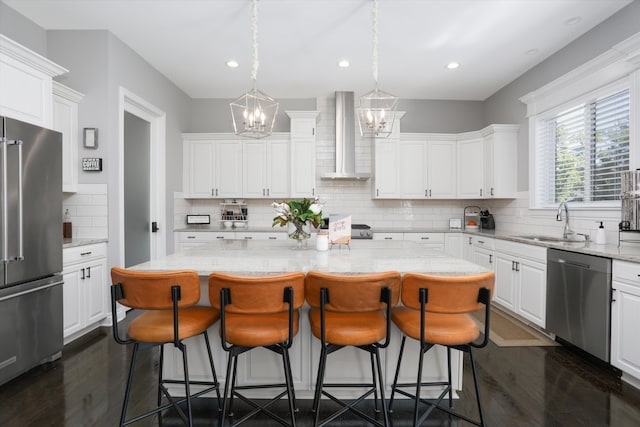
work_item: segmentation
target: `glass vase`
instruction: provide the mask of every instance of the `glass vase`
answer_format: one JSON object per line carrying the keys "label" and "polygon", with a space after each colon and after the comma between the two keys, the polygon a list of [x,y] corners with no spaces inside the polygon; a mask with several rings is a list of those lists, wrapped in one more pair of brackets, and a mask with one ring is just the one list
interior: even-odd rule
{"label": "glass vase", "polygon": [[288,237],[296,242],[294,249],[305,249],[307,246],[307,242],[311,235],[311,227],[308,222],[296,221],[290,221],[287,225],[287,229]]}

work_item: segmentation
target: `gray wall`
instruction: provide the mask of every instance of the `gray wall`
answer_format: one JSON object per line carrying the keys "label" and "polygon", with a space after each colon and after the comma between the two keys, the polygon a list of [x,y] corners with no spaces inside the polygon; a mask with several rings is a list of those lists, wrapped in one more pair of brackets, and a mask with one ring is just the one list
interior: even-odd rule
{"label": "gray wall", "polygon": [[4,35],[43,56],[47,57],[47,35],[45,30],[33,22],[5,4],[0,1],[0,32]]}
{"label": "gray wall", "polygon": [[635,1],[605,21],[512,82],[497,92],[485,101],[483,106],[486,125],[493,123],[513,123],[520,124],[518,163],[518,191],[528,191],[528,180],[529,166],[528,149],[529,145],[528,136],[529,128],[526,116],[526,105],[520,102],[519,98],[528,93],[541,87],[603,53],[613,46],[640,31],[640,1]]}
{"label": "gray wall", "polygon": [[480,130],[484,125],[483,102],[479,101],[428,100],[399,99],[397,110],[406,112],[401,121],[401,132],[459,133]]}
{"label": "gray wall", "polygon": [[[231,116],[230,103],[234,99],[193,99],[191,103],[192,109],[190,128],[189,132],[233,132],[233,125]],[[290,120],[284,111],[301,111],[312,111],[316,110],[316,101],[314,97],[313,99],[278,99],[279,106],[275,124],[274,131],[279,132],[288,132],[290,127]],[[238,92],[238,96],[243,95]]]}
{"label": "gray wall", "polygon": [[[103,157],[104,172],[97,174],[80,173],[79,183],[107,183],[109,190],[109,265],[116,265],[119,261],[119,246],[118,229],[120,220],[118,206],[119,195],[118,182],[118,124],[120,119],[118,115],[119,87],[123,87],[166,113],[166,231],[173,219],[173,192],[182,190],[182,151],[181,134],[190,128],[191,99],[176,86],[116,37],[107,31],[85,31],[57,30],[48,32],[48,58],[73,71],[59,81],[85,94],[79,109],[79,127],[98,127],[100,131],[99,149],[90,153],[92,157]],[[168,232],[166,241],[168,253],[173,251],[173,234]],[[80,157],[88,155],[88,151],[81,148],[79,152]]]}

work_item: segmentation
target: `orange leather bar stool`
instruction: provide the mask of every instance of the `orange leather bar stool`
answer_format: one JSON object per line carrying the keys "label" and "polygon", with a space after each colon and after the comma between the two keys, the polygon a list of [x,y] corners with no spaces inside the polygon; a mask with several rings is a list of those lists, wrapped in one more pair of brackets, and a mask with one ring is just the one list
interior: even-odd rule
{"label": "orange leather bar stool", "polygon": [[[200,296],[200,286],[197,272],[188,270],[165,272],[137,272],[113,267],[111,271],[112,282],[111,291],[112,319],[117,319],[116,302],[133,309],[143,310],[142,314],[134,318],[130,323],[127,330],[128,339],[123,339],[120,335],[117,323],[113,322],[113,336],[119,344],[134,344],[120,422],[120,427],[135,422],[173,406],[186,424],[192,427],[191,398],[196,397],[215,390],[220,407],[220,395],[207,330],[219,319],[219,311],[210,307],[197,306]],[[160,352],[157,408],[125,421],[137,354],[138,350],[149,348],[159,346]],[[213,382],[189,381],[186,344],[182,341],[198,335],[204,336],[213,378]],[[172,344],[182,352],[184,381],[163,379],[162,372],[164,349],[164,344]],[[184,384],[186,397],[179,399],[171,396],[165,384]],[[195,384],[206,387],[197,393],[191,393],[189,384]],[[161,406],[161,398],[163,393],[170,402]],[[187,415],[185,414],[179,404],[186,402]]]}
{"label": "orange leather bar stool", "polygon": [[[296,426],[295,416],[296,408],[289,351],[299,327],[299,309],[304,303],[304,273],[292,273],[264,276],[242,276],[219,273],[212,273],[209,277],[209,296],[212,306],[221,311],[220,333],[223,349],[229,353],[223,397],[223,408],[219,425],[225,425],[227,418],[233,416],[233,398],[237,398],[251,406],[253,410],[231,425],[237,425],[247,420],[257,413],[262,412],[282,424]],[[239,355],[257,347],[262,347],[281,355],[284,369],[284,384],[237,385],[237,367]],[[286,388],[262,406],[245,396],[244,390],[275,388]],[[289,398],[290,424],[280,416],[269,410],[270,406],[285,395]]]}
{"label": "orange leather bar stool", "polygon": [[[407,272],[402,279],[402,305],[393,310],[391,318],[403,335],[389,406],[391,411],[395,392],[397,392],[415,400],[413,425],[419,427],[435,408],[439,409],[475,425],[485,426],[479,392],[475,365],[472,349],[486,346],[489,340],[490,306],[495,280],[494,272],[467,276],[432,276]],[[453,411],[451,375],[451,349],[460,350],[469,354],[471,363],[479,416],[479,422]],[[447,347],[448,382],[422,382],[422,371],[424,354],[435,345],[442,345]],[[397,384],[405,343],[407,336],[420,342],[417,383]],[[439,386],[444,388],[437,400],[433,404],[419,397],[422,386]],[[480,332],[477,325],[468,314],[484,308],[486,316],[484,338],[478,343]],[[430,405],[419,418],[419,403],[424,403]],[[447,393],[450,399],[448,408],[440,405]],[[400,388],[411,387],[415,388],[415,395]]]}
{"label": "orange leather bar stool", "polygon": [[[387,426],[389,422],[384,396],[384,389],[379,350],[389,345],[390,309],[398,303],[401,277],[398,272],[389,272],[370,274],[342,275],[328,274],[312,271],[306,275],[305,288],[306,299],[311,308],[309,315],[313,335],[321,341],[322,348],[319,362],[313,407],[315,413],[314,426],[325,425],[348,411],[374,424]],[[368,352],[370,356],[372,379],[371,383],[358,384],[344,383],[324,383],[327,356],[332,353],[347,346],[351,346]],[[366,391],[359,397],[349,402],[344,402],[325,390],[332,387],[365,387]],[[378,392],[380,396],[383,419],[382,423],[355,407],[373,393],[375,409],[378,413]],[[342,407],[320,422],[320,402],[323,394]]]}

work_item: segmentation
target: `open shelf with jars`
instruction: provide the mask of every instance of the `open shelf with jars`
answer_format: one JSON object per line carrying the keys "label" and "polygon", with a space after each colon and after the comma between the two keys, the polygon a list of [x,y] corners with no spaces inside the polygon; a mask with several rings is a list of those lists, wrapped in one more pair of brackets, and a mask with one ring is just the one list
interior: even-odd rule
{"label": "open shelf with jars", "polygon": [[247,226],[248,218],[248,213],[247,204],[243,201],[238,201],[235,200],[227,202],[227,201],[220,203],[220,220],[222,227],[230,229],[233,228],[244,228]]}

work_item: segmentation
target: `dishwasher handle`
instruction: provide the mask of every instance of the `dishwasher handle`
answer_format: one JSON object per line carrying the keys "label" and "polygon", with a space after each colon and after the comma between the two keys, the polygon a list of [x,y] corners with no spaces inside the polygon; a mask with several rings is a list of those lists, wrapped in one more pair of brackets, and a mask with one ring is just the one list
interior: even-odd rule
{"label": "dishwasher handle", "polygon": [[556,262],[570,266],[579,267],[577,268],[591,269],[591,268],[590,264],[581,263],[573,261],[569,261],[560,258],[555,260]]}

